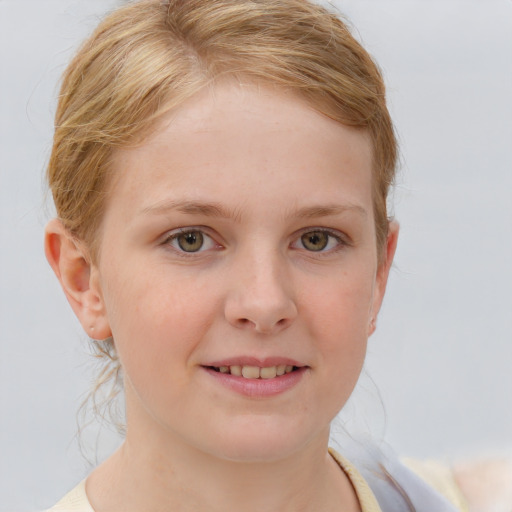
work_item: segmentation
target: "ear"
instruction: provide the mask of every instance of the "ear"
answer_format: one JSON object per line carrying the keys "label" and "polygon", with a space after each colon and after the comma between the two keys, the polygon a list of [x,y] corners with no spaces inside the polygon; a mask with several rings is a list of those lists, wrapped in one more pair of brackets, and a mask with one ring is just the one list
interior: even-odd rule
{"label": "ear", "polygon": [[399,230],[399,224],[395,221],[390,221],[387,236],[386,245],[383,249],[384,253],[377,270],[372,307],[370,312],[369,329],[368,335],[372,335],[376,328],[376,319],[384,298],[389,274],[397,246]]}
{"label": "ear", "polygon": [[75,239],[58,219],[54,219],[47,224],[45,232],[45,252],[47,260],[55,273],[72,308],[89,337],[99,340],[108,338],[111,334],[98,276],[97,266],[91,264],[86,248]]}

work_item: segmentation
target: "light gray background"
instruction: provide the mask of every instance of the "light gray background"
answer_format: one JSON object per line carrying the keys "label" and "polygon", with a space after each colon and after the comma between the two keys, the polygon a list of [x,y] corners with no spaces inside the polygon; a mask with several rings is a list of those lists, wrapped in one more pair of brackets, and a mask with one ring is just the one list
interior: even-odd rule
{"label": "light gray background", "polygon": [[[422,457],[459,457],[512,450],[512,205],[512,1],[504,0],[341,0],[336,3],[357,27],[357,34],[380,63],[388,84],[391,108],[400,137],[404,164],[395,195],[395,211],[402,228],[398,253],[377,332],[370,341],[367,373],[343,417],[348,429],[368,429],[375,438],[384,437],[399,453]],[[86,349],[87,343],[42,254],[42,231],[47,217],[41,176],[49,153],[57,80],[76,45],[115,2],[103,0],[0,0],[0,413],[0,511],[25,511],[47,507],[90,471],[77,449],[75,413],[93,378]],[[100,455],[114,445],[110,436],[103,439]],[[84,437],[86,444],[95,436],[90,431]]]}

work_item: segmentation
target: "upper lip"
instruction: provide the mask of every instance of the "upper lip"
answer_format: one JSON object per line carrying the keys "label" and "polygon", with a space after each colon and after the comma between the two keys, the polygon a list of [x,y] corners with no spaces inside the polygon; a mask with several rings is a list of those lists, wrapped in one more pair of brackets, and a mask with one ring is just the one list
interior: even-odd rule
{"label": "upper lip", "polygon": [[250,356],[240,356],[236,357],[232,357],[213,361],[203,365],[204,366],[216,367],[245,366],[252,366],[264,368],[282,365],[288,365],[298,367],[302,367],[306,365],[290,358],[277,356],[271,357],[267,357],[262,359]]}

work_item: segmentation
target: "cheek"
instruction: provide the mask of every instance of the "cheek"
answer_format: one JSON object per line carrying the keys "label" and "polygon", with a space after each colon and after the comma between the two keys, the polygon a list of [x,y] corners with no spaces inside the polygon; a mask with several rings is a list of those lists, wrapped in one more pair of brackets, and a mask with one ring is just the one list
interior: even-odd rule
{"label": "cheek", "polygon": [[200,343],[213,319],[213,299],[208,296],[208,292],[198,293],[196,287],[178,279],[163,279],[164,274],[156,271],[140,273],[128,279],[118,279],[117,275],[111,279],[107,288],[113,292],[106,294],[107,309],[116,346],[125,371],[129,372],[132,368],[138,372],[151,371],[185,362],[196,346]]}
{"label": "cheek", "polygon": [[326,396],[326,400],[334,400],[340,408],[348,398],[358,379],[365,357],[367,344],[369,315],[373,293],[373,278],[361,273],[358,278],[351,278],[346,275],[332,279],[316,293],[310,294],[306,313],[308,317],[306,323],[312,331],[310,335],[315,341],[320,357],[319,366],[322,370],[329,388],[333,393]]}
{"label": "cheek", "polygon": [[316,331],[312,333],[315,338],[328,344],[332,344],[333,348],[354,343],[358,344],[361,339],[366,339],[368,332],[369,315],[373,298],[374,281],[372,277],[364,274],[360,277],[343,274],[325,280],[324,286],[310,286],[304,288],[313,291],[305,296],[303,301],[305,314],[309,317],[306,323]]}

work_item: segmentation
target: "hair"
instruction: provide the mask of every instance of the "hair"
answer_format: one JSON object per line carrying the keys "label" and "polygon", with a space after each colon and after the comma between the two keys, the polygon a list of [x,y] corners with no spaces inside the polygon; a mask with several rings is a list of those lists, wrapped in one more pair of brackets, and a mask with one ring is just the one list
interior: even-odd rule
{"label": "hair", "polygon": [[[387,196],[395,175],[397,160],[397,142],[386,103],[384,82],[379,69],[339,16],[307,0],[140,0],[123,6],[106,17],[80,49],[64,73],[56,115],[54,141],[47,174],[58,216],[70,233],[88,247],[92,263],[98,257],[102,219],[109,190],[110,161],[115,149],[138,143],[155,125],[157,120],[205,87],[225,78],[267,84],[294,92],[319,112],[338,122],[368,132],[373,150],[372,198],[374,212],[377,252],[382,257],[388,232]],[[118,364],[114,354],[107,346],[103,352],[114,364]]]}

